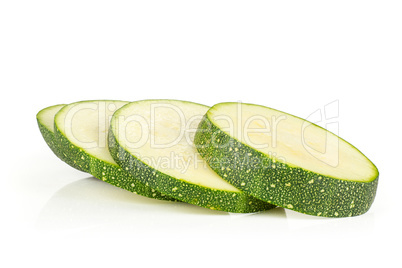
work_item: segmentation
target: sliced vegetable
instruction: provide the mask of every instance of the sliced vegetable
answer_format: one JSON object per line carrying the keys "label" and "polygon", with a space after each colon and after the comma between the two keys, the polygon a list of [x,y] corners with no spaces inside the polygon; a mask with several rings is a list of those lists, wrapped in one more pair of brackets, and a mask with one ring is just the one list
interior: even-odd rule
{"label": "sliced vegetable", "polygon": [[66,105],[62,104],[60,105],[56,105],[45,108],[38,112],[36,117],[39,128],[42,135],[45,141],[50,148],[56,156],[66,163],[72,167],[77,169],[81,171],[85,171],[81,167],[68,158],[66,154],[61,151],[55,139],[54,130],[54,116],[61,108]]}
{"label": "sliced vegetable", "polygon": [[283,112],[266,107],[251,104],[229,103],[221,103],[211,107],[204,117],[195,136],[195,143],[199,152],[206,160],[212,169],[228,182],[245,192],[257,198],[285,208],[312,215],[331,217],[342,217],[359,215],[366,212],[370,207],[375,197],[379,174],[375,165],[357,149],[334,134],[310,122]]}
{"label": "sliced vegetable", "polygon": [[89,173],[95,177],[116,186],[147,197],[164,200],[173,200],[173,199],[151,188],[135,178],[118,166],[111,156],[108,150],[107,136],[110,120],[115,110],[128,103],[123,101],[119,101],[99,100],[100,101],[86,101],[73,103],[65,106],[55,115],[55,138],[61,151],[70,159],[84,171]]}
{"label": "sliced vegetable", "polygon": [[209,168],[197,152],[193,142],[194,133],[202,117],[208,110],[207,106],[189,102],[173,100],[146,100],[129,103],[115,112],[111,122],[109,138],[109,151],[118,164],[133,176],[159,191],[165,194],[185,202],[207,208],[231,212],[252,212],[270,209],[272,205],[248,195],[229,184]]}

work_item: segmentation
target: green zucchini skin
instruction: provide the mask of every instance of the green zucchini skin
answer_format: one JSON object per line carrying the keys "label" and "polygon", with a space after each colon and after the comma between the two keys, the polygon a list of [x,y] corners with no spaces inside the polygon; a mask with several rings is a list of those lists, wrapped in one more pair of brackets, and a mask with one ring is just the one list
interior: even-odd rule
{"label": "green zucchini skin", "polygon": [[56,105],[45,108],[38,112],[37,116],[36,116],[39,129],[42,135],[42,136],[49,147],[56,156],[64,162],[76,169],[81,171],[86,172],[85,170],[73,161],[69,159],[65,153],[61,150],[60,149],[57,142],[56,141],[54,132],[47,128],[42,122],[39,116],[41,113],[48,109],[58,106],[61,108],[66,105],[62,104],[59,104],[61,105]]}
{"label": "green zucchini skin", "polygon": [[281,207],[291,209],[306,214],[327,217],[347,217],[360,215],[368,211],[375,197],[378,181],[378,175],[369,182],[356,182],[337,179],[320,175],[316,173],[276,161],[276,163],[266,155],[238,141],[222,131],[214,124],[206,114],[200,123],[196,133],[194,142],[200,155],[205,159],[212,169],[224,179],[239,189],[259,199]]}
{"label": "green zucchini skin", "polygon": [[72,143],[60,130],[55,123],[54,129],[55,131],[55,139],[61,152],[69,159],[74,159],[74,163],[83,171],[88,173],[101,180],[118,187],[143,196],[155,199],[167,201],[178,201],[157,191],[156,191],[130,175],[130,174],[126,172],[118,165],[106,162],[94,157]]}
{"label": "green zucchini skin", "polygon": [[232,192],[212,189],[198,185],[179,180],[161,172],[149,166],[126,151],[118,142],[111,128],[109,129],[109,150],[112,156],[117,163],[134,177],[141,178],[144,183],[157,190],[167,195],[175,198],[181,201],[210,209],[238,213],[248,213],[271,209],[276,206],[257,199],[243,192]]}

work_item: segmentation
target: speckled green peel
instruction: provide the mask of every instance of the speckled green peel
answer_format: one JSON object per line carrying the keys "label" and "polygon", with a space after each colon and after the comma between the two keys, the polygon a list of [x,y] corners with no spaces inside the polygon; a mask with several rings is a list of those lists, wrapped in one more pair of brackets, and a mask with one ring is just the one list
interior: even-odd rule
{"label": "speckled green peel", "polygon": [[328,217],[345,217],[363,214],[369,209],[375,197],[378,181],[378,175],[369,182],[360,182],[343,180],[321,175],[307,170],[277,161],[239,141],[230,136],[213,123],[207,113],[204,117],[195,136],[195,143],[199,152],[214,171],[231,184],[249,194],[257,198],[285,208],[307,214]]}
{"label": "speckled green peel", "polygon": [[140,179],[147,185],[167,195],[175,198],[181,201],[210,209],[230,212],[245,213],[256,212],[273,208],[276,206],[264,202],[242,192],[231,192],[208,188],[198,185],[193,184],[177,179],[149,166],[141,161],[121,147],[117,141],[112,130],[109,131],[109,149],[112,155],[118,164],[133,176]]}
{"label": "speckled green peel", "polygon": [[[60,105],[56,105],[45,108],[38,112],[37,117],[36,115],[38,125],[41,133],[45,141],[54,154],[60,159],[72,167],[78,170],[86,172],[85,170],[68,158],[66,154],[59,148],[58,144],[55,139],[53,128],[49,129],[48,125],[54,125],[54,115],[59,110],[66,105],[62,104]],[[46,116],[47,112],[52,114],[50,116]],[[53,120],[50,122],[46,122],[46,120]]]}
{"label": "speckled green peel", "polygon": [[95,177],[117,187],[133,192],[140,195],[159,200],[178,201],[157,191],[146,185],[129,174],[116,164],[107,162],[92,155],[82,148],[77,146],[66,137],[65,133],[61,132],[56,120],[55,125],[55,138],[60,149],[64,153],[66,157],[72,160],[81,170],[89,173]]}
{"label": "speckled green peel", "polygon": [[157,191],[150,187],[135,179],[121,168],[96,158],[91,158],[91,174],[95,177],[100,179],[108,183],[118,187],[140,195],[155,199],[169,201],[178,201],[173,198],[169,197],[162,193]]}
{"label": "speckled green peel", "polygon": [[[223,180],[207,166],[197,152],[193,144],[192,138],[188,140],[181,137],[175,144],[162,149],[152,144],[152,139],[157,140],[162,137],[170,141],[177,137],[176,133],[187,132],[191,132],[188,122],[193,122],[195,131],[199,121],[208,109],[205,105],[175,100],[148,100],[130,103],[115,112],[111,122],[109,134],[109,151],[117,163],[133,176],[160,192],[184,202],[211,209],[223,211],[245,213],[271,209],[274,206],[253,197],[235,188]],[[134,115],[141,118],[149,125],[143,129],[153,129],[153,132],[143,132],[146,142],[140,146],[129,146],[126,140],[131,140],[135,137],[139,137],[142,133],[135,133],[139,129],[125,125],[124,129],[119,123],[120,118],[129,118]],[[164,167],[153,163],[147,163],[145,159],[173,159],[172,153],[184,158],[191,159],[190,167],[183,171],[177,166]],[[159,106],[174,107],[174,110],[152,110],[152,107]],[[185,129],[181,128],[182,119],[178,122],[173,115],[183,115]],[[198,120],[192,121],[195,117]],[[196,161],[197,165],[192,165]]]}

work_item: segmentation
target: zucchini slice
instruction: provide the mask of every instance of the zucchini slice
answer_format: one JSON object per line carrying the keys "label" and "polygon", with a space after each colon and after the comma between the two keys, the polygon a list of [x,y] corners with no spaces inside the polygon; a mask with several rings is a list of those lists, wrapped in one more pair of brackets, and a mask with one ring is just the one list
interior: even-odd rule
{"label": "zucchini slice", "polygon": [[55,124],[55,138],[61,151],[72,161],[84,171],[89,173],[95,177],[113,185],[146,197],[163,200],[175,200],[151,188],[124,171],[116,163],[111,156],[108,150],[108,142],[107,137],[110,120],[114,112],[119,108],[128,103],[123,101],[99,100],[94,101],[85,101],[73,103],[65,106],[58,111],[54,118]]}
{"label": "zucchini slice", "polygon": [[190,102],[174,100],[145,100],[131,103],[126,105],[115,112],[111,121],[109,137],[109,150],[118,164],[132,175],[152,187],[165,194],[185,202],[207,208],[230,212],[252,212],[270,209],[274,206],[248,195],[229,184],[210,169],[198,153],[193,142],[194,135],[200,121],[210,107]]}
{"label": "zucchini slice", "polygon": [[59,110],[65,106],[65,104],[59,104],[61,105],[56,105],[45,108],[38,112],[36,117],[39,128],[43,138],[49,147],[57,157],[72,167],[81,171],[85,171],[85,170],[68,158],[66,154],[61,151],[55,139],[54,130],[54,118],[56,114]]}
{"label": "zucchini slice", "polygon": [[259,105],[236,103],[221,103],[213,106],[206,114],[202,120],[195,136],[195,143],[200,154],[208,163],[212,169],[228,182],[245,192],[257,198],[285,208],[312,215],[331,217],[343,217],[359,215],[365,213],[370,207],[375,197],[379,174],[374,164],[357,149],[347,142],[334,134],[308,121],[283,112]]}

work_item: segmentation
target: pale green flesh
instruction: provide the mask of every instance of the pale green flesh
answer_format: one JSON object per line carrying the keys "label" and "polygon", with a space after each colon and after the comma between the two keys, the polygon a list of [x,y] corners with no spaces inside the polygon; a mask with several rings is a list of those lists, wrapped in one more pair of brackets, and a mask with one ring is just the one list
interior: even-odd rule
{"label": "pale green flesh", "polygon": [[123,101],[85,101],[72,104],[66,106],[58,112],[55,118],[55,123],[60,131],[71,143],[80,148],[92,156],[108,163],[117,165],[110,154],[108,148],[108,141],[107,136],[111,118],[115,111],[127,103]]}
{"label": "pale green flesh", "polygon": [[239,141],[265,154],[270,158],[288,165],[299,167],[322,175],[345,180],[364,182],[371,181],[378,177],[378,170],[360,151],[342,139],[320,127],[300,118],[269,108],[257,105],[232,103],[222,103],[215,106],[209,110],[208,115],[212,123],[218,127],[227,134]]}
{"label": "pale green flesh", "polygon": [[195,133],[200,121],[210,107],[194,103],[175,101],[164,101],[163,103],[157,100],[141,101],[134,105],[129,105],[116,112],[111,125],[120,144],[125,150],[138,159],[151,167],[177,179],[190,183],[213,189],[236,192],[240,191],[217,175],[206,163],[198,153],[193,142]]}
{"label": "pale green flesh", "polygon": [[66,105],[62,104],[61,105],[57,105],[46,108],[42,110],[38,113],[37,117],[41,124],[54,134],[54,118],[58,111]]}

